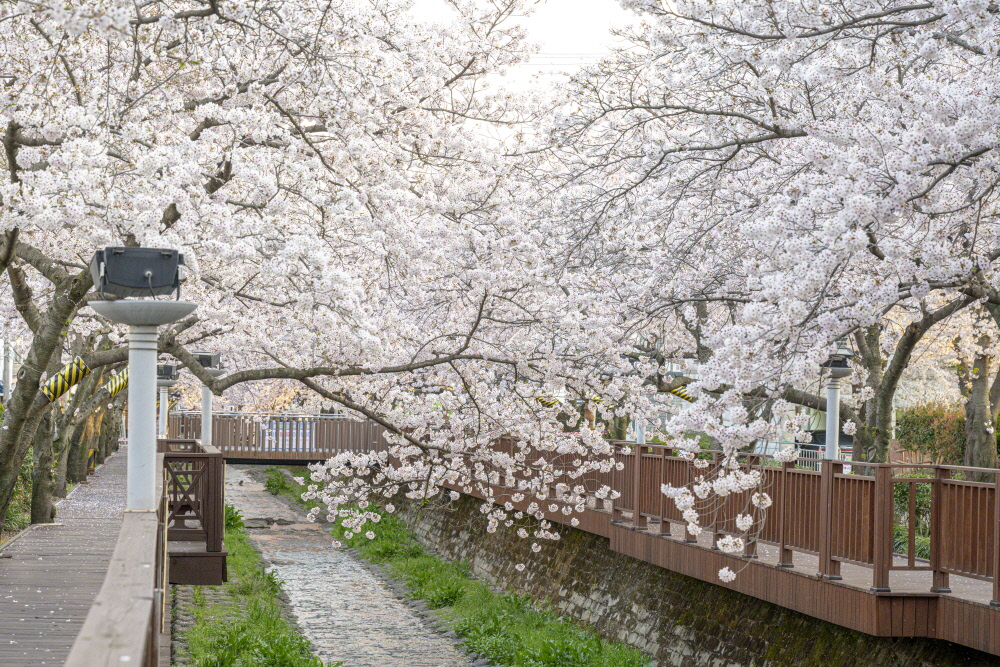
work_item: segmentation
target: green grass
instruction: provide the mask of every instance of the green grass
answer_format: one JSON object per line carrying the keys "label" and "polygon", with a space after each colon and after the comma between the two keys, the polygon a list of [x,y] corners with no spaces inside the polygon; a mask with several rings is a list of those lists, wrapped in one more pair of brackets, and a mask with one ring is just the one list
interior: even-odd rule
{"label": "green grass", "polygon": [[290,626],[283,616],[277,599],[281,592],[281,583],[274,575],[263,570],[258,553],[249,542],[238,512],[227,505],[225,542],[230,581],[220,587],[225,594],[226,602],[210,604],[202,587],[196,587],[193,595],[195,624],[185,635],[192,664],[198,667],[321,667],[324,663],[310,653],[309,643]]}
{"label": "green grass", "polygon": [[[339,525],[332,530],[334,538],[357,550],[363,558],[384,565],[394,577],[405,580],[410,596],[425,601],[427,607],[437,611],[465,641],[465,647],[485,657],[495,664],[511,667],[645,667],[652,662],[631,646],[609,643],[590,631],[551,611],[534,609],[527,597],[497,593],[485,583],[472,579],[466,564],[449,562],[426,552],[399,517],[384,514],[377,524],[364,526],[362,533],[372,530],[376,537],[370,541],[363,533],[346,538],[346,531]],[[278,493],[296,498],[306,489],[285,479],[292,488],[290,494],[282,488]]]}
{"label": "green grass", "polygon": [[[267,477],[264,484],[266,490],[277,496],[281,496],[293,501],[306,509],[312,509],[320,506],[316,501],[302,501],[301,494],[306,490],[306,486],[297,484],[286,475],[277,467],[272,466],[264,470]],[[295,477],[302,477],[308,482],[310,473],[309,469],[303,466],[282,466]]]}

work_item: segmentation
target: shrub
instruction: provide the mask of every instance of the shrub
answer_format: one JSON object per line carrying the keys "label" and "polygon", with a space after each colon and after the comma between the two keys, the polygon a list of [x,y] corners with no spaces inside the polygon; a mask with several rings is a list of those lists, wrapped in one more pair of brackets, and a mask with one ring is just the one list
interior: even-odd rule
{"label": "shrub", "polygon": [[266,490],[274,495],[279,495],[285,492],[291,491],[292,487],[290,481],[284,473],[279,469],[271,467],[265,471],[268,476],[264,484]]}
{"label": "shrub", "polygon": [[225,529],[234,529],[239,528],[242,524],[243,518],[239,510],[231,505],[227,504],[225,506]]}
{"label": "shrub", "polygon": [[906,451],[911,451],[938,463],[961,465],[964,459],[965,445],[965,416],[963,407],[929,404],[923,406],[901,410],[897,414],[896,434],[900,448]]}

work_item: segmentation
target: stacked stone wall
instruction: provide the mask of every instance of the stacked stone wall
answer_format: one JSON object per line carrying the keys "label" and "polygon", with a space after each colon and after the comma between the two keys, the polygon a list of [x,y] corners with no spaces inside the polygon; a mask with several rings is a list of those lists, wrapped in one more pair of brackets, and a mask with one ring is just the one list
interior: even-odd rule
{"label": "stacked stone wall", "polygon": [[[879,638],[838,626],[614,552],[605,538],[564,526],[555,526],[562,538],[556,542],[545,542],[540,554],[531,552],[531,540],[521,540],[504,528],[488,534],[481,501],[464,495],[448,506],[407,504],[402,514],[422,542],[446,559],[467,561],[475,575],[511,593],[523,594],[567,616],[590,625],[608,639],[627,642],[654,656],[656,664],[699,667],[857,666],[864,665],[921,667],[999,665],[1000,658],[940,640]],[[535,526],[533,518],[520,521],[529,530]],[[518,563],[527,564],[523,572],[516,569]]]}

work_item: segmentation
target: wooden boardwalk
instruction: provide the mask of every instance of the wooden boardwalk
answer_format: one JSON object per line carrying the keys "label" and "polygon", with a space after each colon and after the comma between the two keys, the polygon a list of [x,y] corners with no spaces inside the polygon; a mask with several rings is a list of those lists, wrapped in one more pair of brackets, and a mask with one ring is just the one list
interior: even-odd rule
{"label": "wooden boardwalk", "polygon": [[56,523],[33,526],[0,549],[0,665],[7,667],[62,665],[105,578],[109,561],[118,537],[125,505],[126,458],[124,447],[107,460],[86,483],[78,485],[68,497],[58,503]]}

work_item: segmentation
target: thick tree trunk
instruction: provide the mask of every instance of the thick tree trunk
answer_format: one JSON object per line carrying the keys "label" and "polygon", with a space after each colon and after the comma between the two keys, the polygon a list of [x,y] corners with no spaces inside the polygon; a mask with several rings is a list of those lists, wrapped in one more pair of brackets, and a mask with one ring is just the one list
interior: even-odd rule
{"label": "thick tree trunk", "polygon": [[89,455],[89,451],[93,446],[98,414],[92,413],[84,420],[80,437],[75,437],[71,439],[68,455],[68,470],[67,477],[70,482],[77,483],[87,478],[87,462]]}
{"label": "thick tree trunk", "polygon": [[44,415],[36,431],[32,446],[33,461],[31,515],[31,523],[51,523],[55,515],[55,509],[53,499],[55,484],[52,468],[53,459],[52,417],[50,409]]}
{"label": "thick tree trunk", "polygon": [[54,495],[58,498],[64,498],[67,494],[67,462],[66,449],[67,443],[65,432],[55,443],[55,468],[54,472],[55,482]]}
{"label": "thick tree trunk", "polygon": [[[992,358],[984,355],[977,355],[974,360],[972,371],[969,377],[968,394],[965,406],[965,433],[966,443],[964,465],[985,468],[998,468],[998,457],[994,429],[995,423],[990,398],[990,377],[993,365]],[[976,475],[978,481],[992,481],[993,474]]]}

